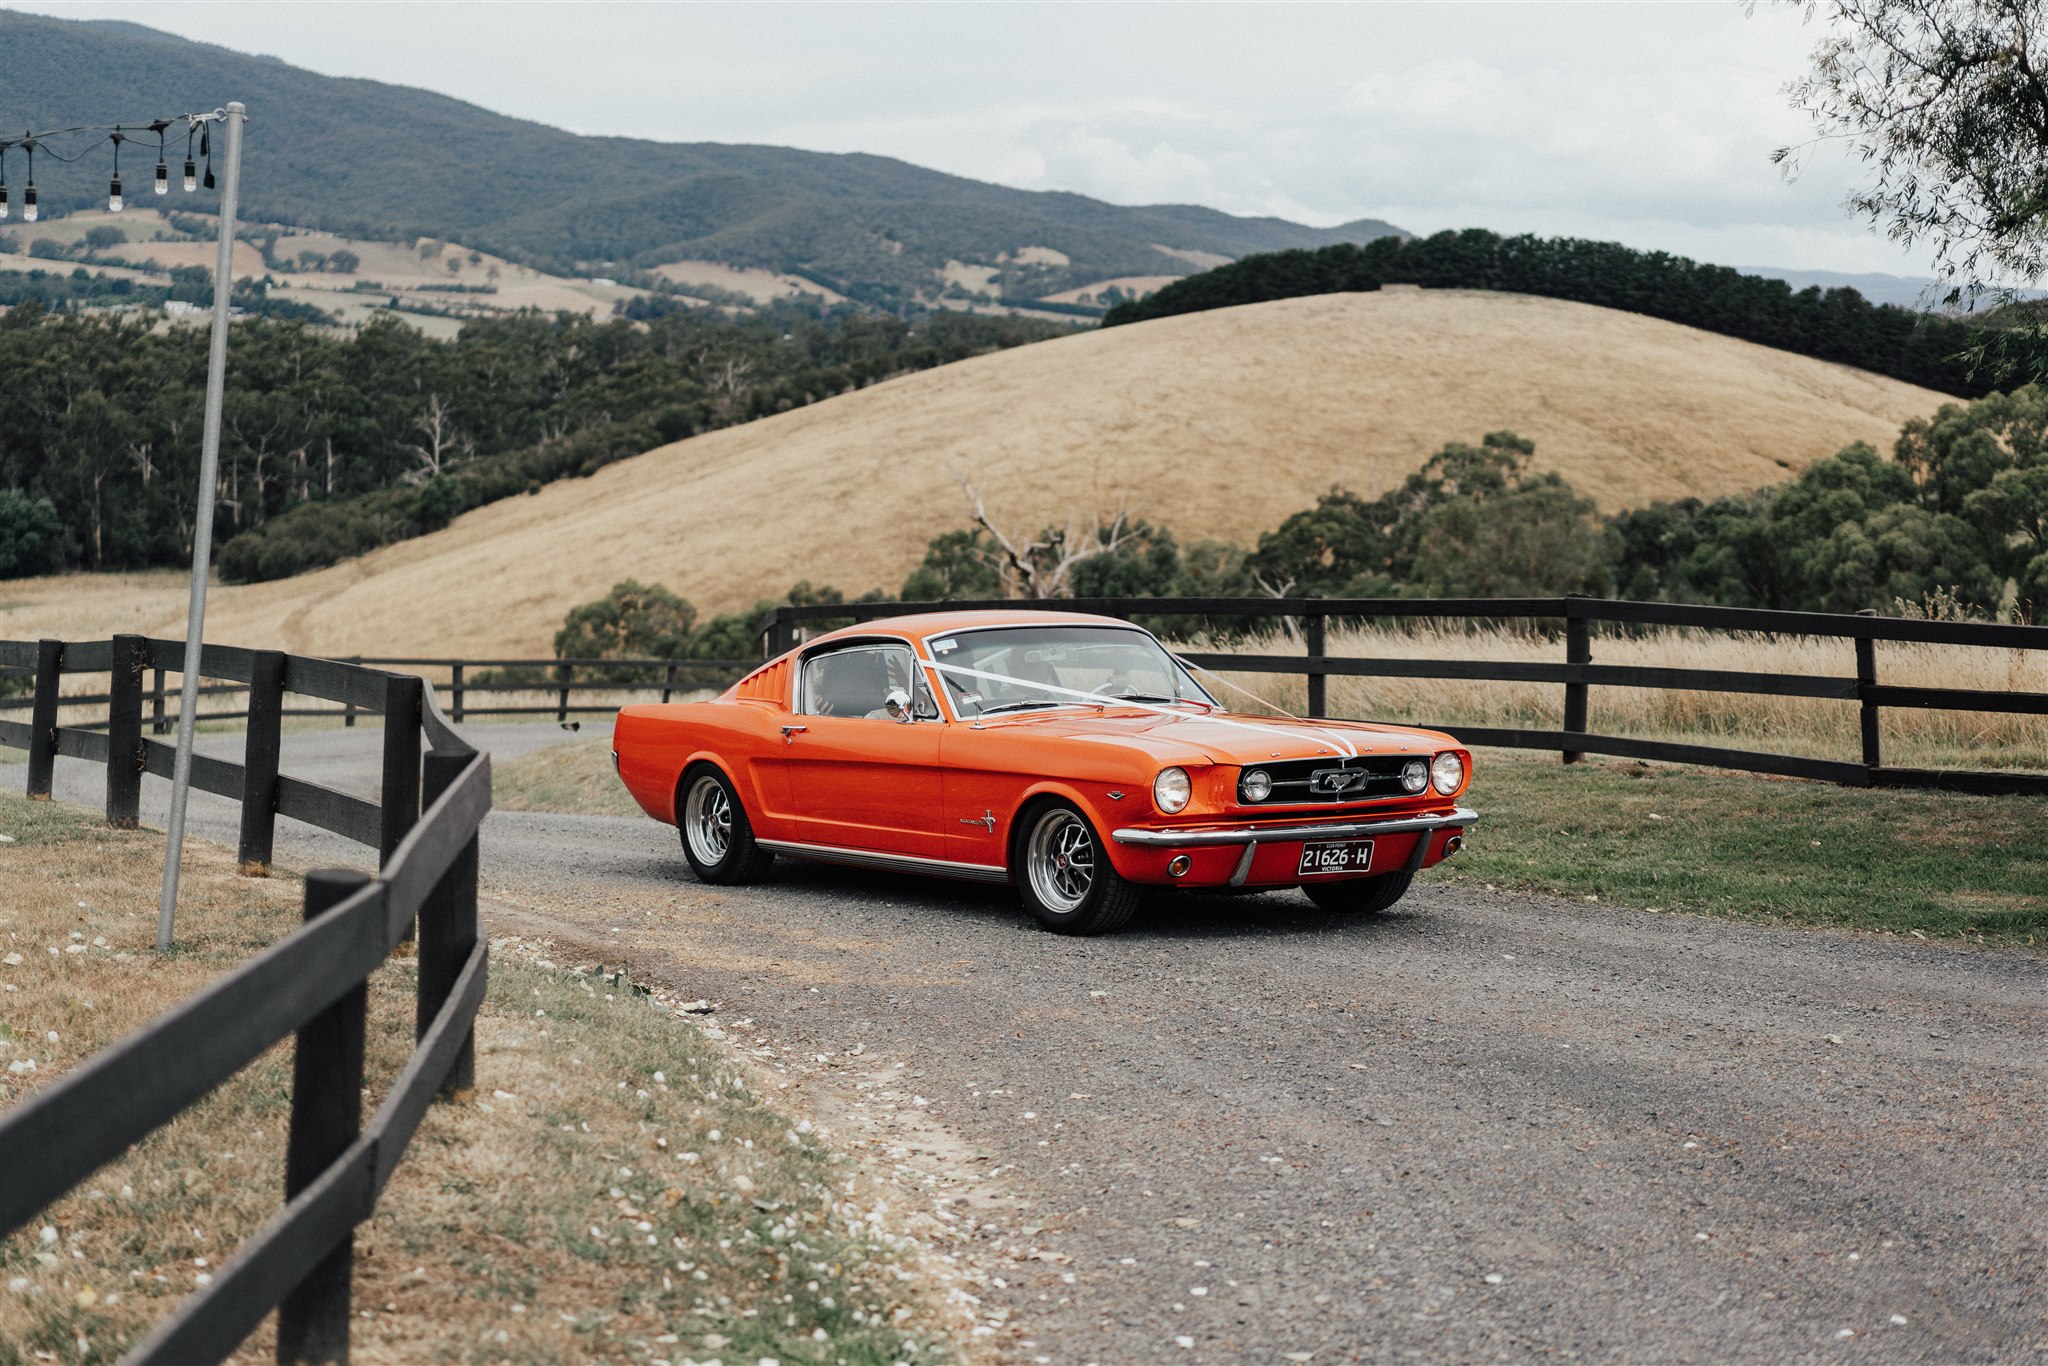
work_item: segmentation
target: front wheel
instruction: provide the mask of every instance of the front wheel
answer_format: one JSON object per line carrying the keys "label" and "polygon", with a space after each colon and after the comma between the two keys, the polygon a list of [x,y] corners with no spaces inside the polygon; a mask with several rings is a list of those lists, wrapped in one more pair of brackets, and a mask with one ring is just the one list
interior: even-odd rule
{"label": "front wheel", "polygon": [[721,885],[736,885],[761,880],[772,863],[774,854],[759,847],[737,793],[723,773],[707,765],[700,765],[686,774],[677,814],[681,841],[687,862],[700,881]]}
{"label": "front wheel", "polygon": [[1040,808],[1030,819],[1019,841],[1017,874],[1025,905],[1041,926],[1055,932],[1079,935],[1101,934],[1122,927],[1137,907],[1141,891],[1116,873],[1092,827],[1077,809],[1063,801]]}
{"label": "front wheel", "polygon": [[1306,884],[1301,889],[1318,907],[1330,912],[1352,914],[1372,914],[1384,911],[1393,905],[1409,890],[1414,875],[1406,870],[1367,877]]}

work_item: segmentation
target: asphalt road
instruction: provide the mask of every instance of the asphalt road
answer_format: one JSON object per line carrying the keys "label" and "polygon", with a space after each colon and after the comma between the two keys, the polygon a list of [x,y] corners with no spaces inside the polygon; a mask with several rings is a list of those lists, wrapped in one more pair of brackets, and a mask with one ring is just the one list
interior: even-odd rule
{"label": "asphalt road", "polygon": [[[668,828],[636,820],[495,813],[485,829],[487,889],[687,994],[709,997],[781,1056],[902,1062],[889,1099],[947,1128],[1029,1208],[980,1233],[992,1246],[1022,1238],[1072,1260],[1029,1263],[983,1294],[1019,1327],[1006,1352],[1059,1362],[1617,1359],[1633,1361],[2048,1361],[2048,958],[1873,937],[1802,932],[1458,888],[1425,880],[1389,915],[1333,920],[1294,896],[1159,899],[1117,937],[1074,941],[1038,932],[1004,891],[780,863],[767,885],[727,891],[693,883]],[[303,736],[286,769],[347,782],[340,741]],[[559,738],[550,727],[476,727],[499,754]],[[281,861],[319,862],[325,844],[282,822]],[[195,805],[194,832],[233,839],[232,809]],[[90,766],[63,763],[59,795],[91,799]]]}

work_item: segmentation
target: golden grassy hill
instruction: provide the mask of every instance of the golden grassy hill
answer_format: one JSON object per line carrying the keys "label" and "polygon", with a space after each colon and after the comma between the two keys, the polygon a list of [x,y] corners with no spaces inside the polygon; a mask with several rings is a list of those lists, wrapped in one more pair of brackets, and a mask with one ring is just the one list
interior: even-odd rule
{"label": "golden grassy hill", "polygon": [[[751,424],[698,437],[465,515],[444,531],[289,581],[219,590],[208,615],[209,638],[329,654],[544,654],[565,611],[630,576],[665,583],[708,613],[743,606],[805,578],[849,591],[898,587],[933,535],[965,524],[968,508],[948,469],[973,479],[1001,524],[1028,529],[1119,504],[1190,539],[1219,536],[1249,542],[1336,483],[1370,495],[1396,484],[1445,442],[1508,427],[1537,442],[1536,466],[1560,471],[1607,510],[1683,495],[1711,496],[1767,485],[1859,438],[1887,450],[1903,419],[1933,412],[1945,396],[1881,377],[1636,315],[1536,297],[1460,291],[1394,290],[1278,301],[1088,332],[909,376]],[[11,584],[0,597],[0,635],[182,629],[183,596],[174,575],[81,582],[75,578]]]}

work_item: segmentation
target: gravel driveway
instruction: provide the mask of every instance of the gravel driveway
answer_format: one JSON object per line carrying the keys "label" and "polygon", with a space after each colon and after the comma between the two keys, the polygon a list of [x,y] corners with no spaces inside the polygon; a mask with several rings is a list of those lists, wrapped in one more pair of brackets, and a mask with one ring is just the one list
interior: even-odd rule
{"label": "gravel driveway", "polygon": [[[1038,932],[1004,891],[781,863],[770,884],[732,891],[695,885],[667,828],[639,821],[497,812],[486,827],[486,889],[636,971],[721,1003],[720,1022],[766,1044],[803,1089],[833,1086],[821,1058],[903,1066],[857,1103],[915,1111],[946,1129],[1025,1207],[976,1232],[992,1248],[1025,1242],[1070,1260],[1030,1261],[981,1294],[1016,1326],[1004,1350],[1027,1362],[1519,1360],[1541,1355],[1649,1361],[2048,1360],[2048,960],[2032,954],[1773,928],[1422,883],[1390,915],[1333,920],[1295,896],[1160,898],[1120,936],[1078,941]],[[496,751],[561,738],[547,727],[476,727]],[[334,855],[282,821],[279,859],[301,864]],[[232,811],[195,802],[194,832],[233,841]],[[62,763],[59,796],[91,800],[92,770]],[[324,742],[304,741],[294,771],[313,776]]]}

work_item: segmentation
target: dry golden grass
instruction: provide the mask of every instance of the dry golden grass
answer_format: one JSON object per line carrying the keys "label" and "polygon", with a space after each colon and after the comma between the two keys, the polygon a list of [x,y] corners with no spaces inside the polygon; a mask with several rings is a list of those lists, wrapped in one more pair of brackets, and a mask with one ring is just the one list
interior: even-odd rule
{"label": "dry golden grass", "polygon": [[[876,1186],[796,1121],[758,1098],[751,1068],[615,973],[556,965],[540,942],[494,940],[491,992],[479,1021],[476,1101],[435,1106],[357,1245],[355,1358],[368,1362],[761,1359],[885,1362],[946,1358],[933,1328],[962,1321],[920,1275],[920,1250],[876,1211]],[[286,932],[299,921],[299,882],[237,878],[230,852],[194,842],[187,858],[178,952],[160,957],[151,948],[160,834],[106,829],[77,808],[0,797],[0,864],[11,889],[0,930],[0,1105],[12,1103]],[[109,1361],[213,1272],[281,1201],[282,1150],[289,1110],[289,1046],[281,1044],[178,1120],[108,1166],[0,1246],[0,1363]],[[412,1049],[413,963],[396,959],[371,979],[368,1106]],[[267,1322],[235,1359],[268,1360],[275,1330]]]}
{"label": "dry golden grass", "polygon": [[[1027,529],[1124,502],[1187,540],[1219,536],[1249,542],[1335,483],[1370,495],[1397,484],[1445,442],[1510,427],[1537,441],[1536,467],[1561,471],[1608,510],[1661,497],[1732,492],[1769,484],[1858,438],[1888,447],[1903,419],[1932,412],[1943,396],[1880,377],[1628,313],[1524,296],[1412,290],[1285,300],[1078,334],[925,372],[659,450],[465,515],[444,531],[292,580],[219,590],[209,606],[209,635],[315,654],[544,654],[566,611],[629,577],[666,584],[705,611],[734,610],[804,578],[854,591],[898,587],[933,535],[964,525],[967,509],[948,466],[978,481],[999,521]],[[184,606],[175,578],[137,581],[126,596],[74,577],[9,584],[0,635],[104,635],[114,619],[177,631]]]}
{"label": "dry golden grass", "polygon": [[612,769],[609,739],[567,741],[493,766],[493,804],[502,809],[622,816],[641,815],[640,809]]}
{"label": "dry golden grass", "polygon": [[[1597,686],[1590,691],[1589,724],[1594,731],[1637,738],[1677,740],[1846,760],[1861,759],[1859,707],[1850,701]],[[1562,726],[1562,685],[1393,678],[1330,678],[1327,686],[1331,714],[1410,723],[1556,729]],[[1852,642],[1686,630],[1594,636],[1595,663],[1854,677]],[[1889,765],[2048,769],[2048,717],[1888,708],[1882,713],[1885,759]],[[1332,628],[1327,643],[1332,655],[1562,663],[1562,642],[1531,632],[1492,627],[1467,630],[1460,623],[1422,621],[1407,630],[1379,627]],[[1878,677],[1884,683],[2000,691],[2048,692],[2048,653],[1879,642],[1877,650]],[[1300,676],[1231,674],[1227,680],[1293,711],[1305,705],[1306,682]],[[1285,636],[1212,647],[1251,653],[1300,653],[1299,639]],[[1228,693],[1230,706],[1245,699]]]}

